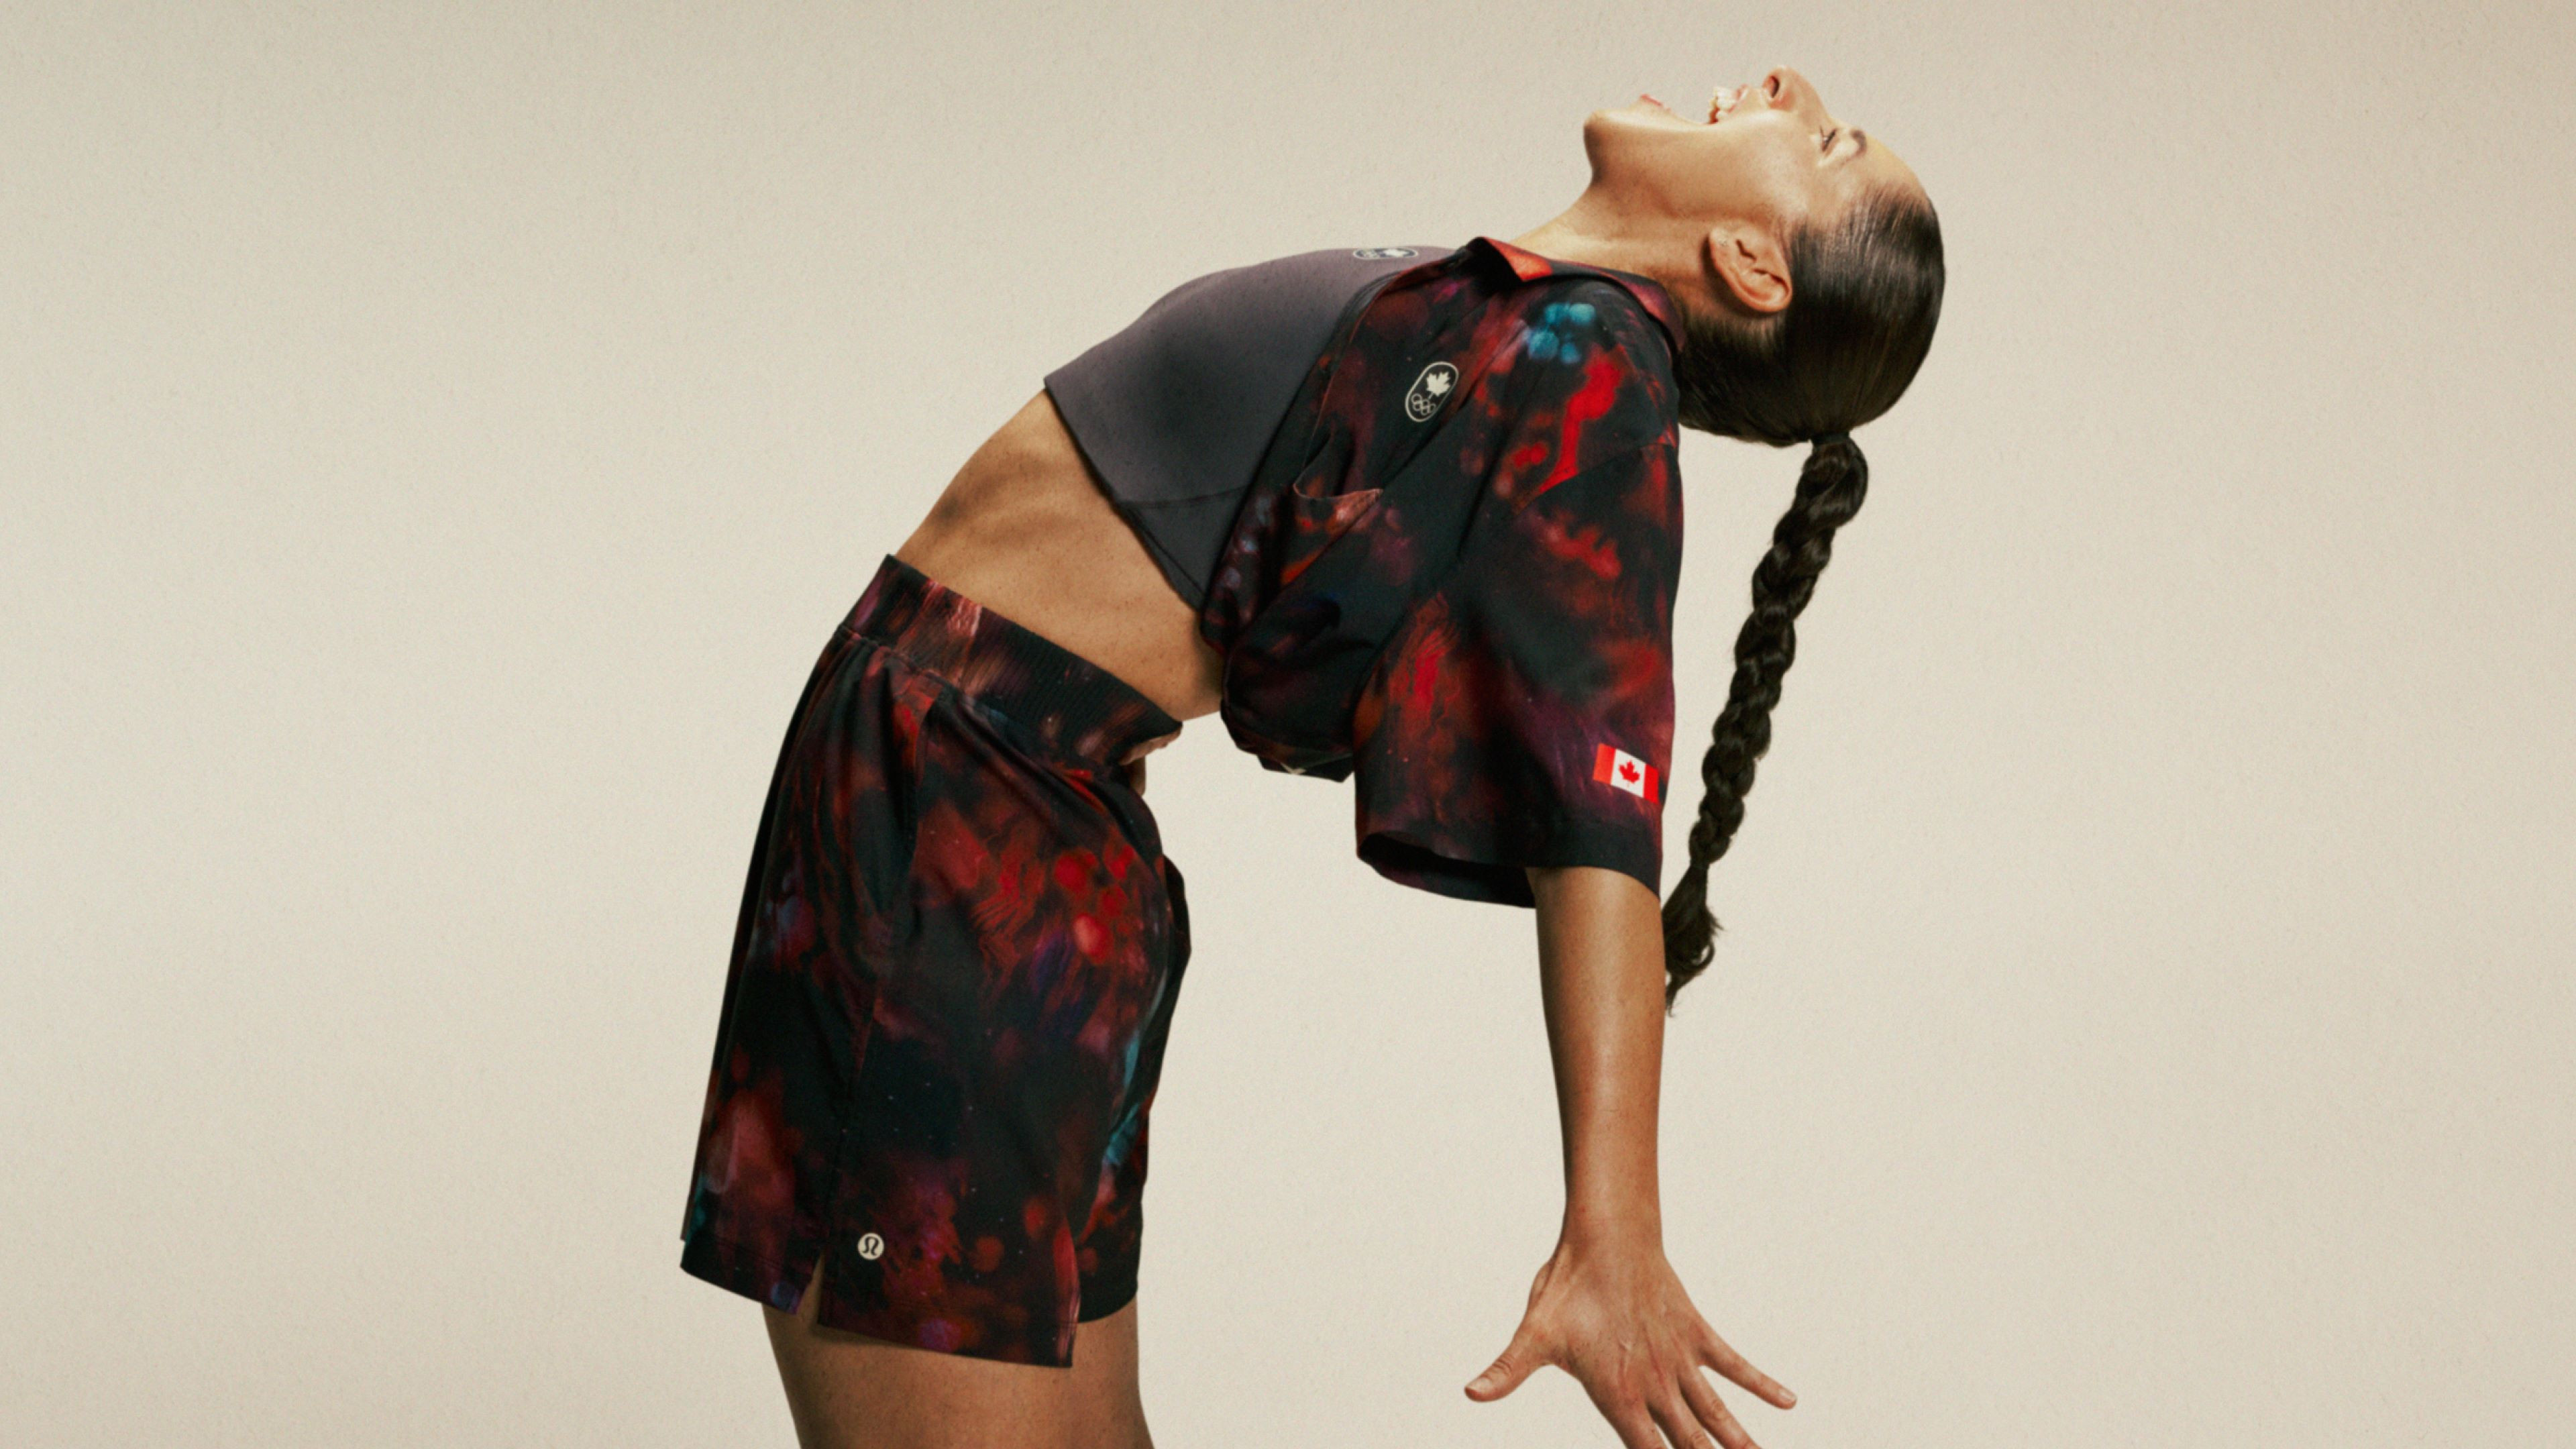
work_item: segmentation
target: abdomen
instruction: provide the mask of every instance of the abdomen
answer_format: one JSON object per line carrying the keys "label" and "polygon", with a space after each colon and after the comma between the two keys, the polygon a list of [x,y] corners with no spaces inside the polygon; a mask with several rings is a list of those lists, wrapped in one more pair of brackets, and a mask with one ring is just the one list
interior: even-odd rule
{"label": "abdomen", "polygon": [[1111,672],[1180,720],[1212,714],[1218,708],[1223,662],[1199,635],[1196,610],[1180,596],[1093,476],[1047,394],[1042,389],[971,456],[896,556],[924,573]]}

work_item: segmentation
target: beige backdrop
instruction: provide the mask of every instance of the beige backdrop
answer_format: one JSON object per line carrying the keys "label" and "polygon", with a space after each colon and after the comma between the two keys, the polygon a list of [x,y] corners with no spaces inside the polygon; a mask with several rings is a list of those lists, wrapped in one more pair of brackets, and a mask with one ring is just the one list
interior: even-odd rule
{"label": "beige backdrop", "polygon": [[[2565,1444],[2576,1304],[2571,1128],[2576,506],[2570,487],[2576,21],[2562,4],[1671,5],[627,6],[16,4],[0,12],[0,679],[0,1441],[13,1445],[787,1445],[791,1431],[754,1306],[681,1274],[677,1233],[742,872],[785,716],[830,628],[970,449],[1063,361],[1184,278],[1293,250],[1521,232],[1580,188],[1579,120],[1644,88],[1682,100],[1788,61],[1914,164],[1942,208],[1951,274],[1943,331],[1912,396],[1863,433],[1874,489],[1818,593],[1742,837],[1720,872],[1721,957],[1671,1024],[1663,1153],[1670,1253],[1715,1325],[1803,1396],[1786,1415],[1731,1395],[1767,1446]],[[1199,938],[1157,1115],[1141,1312],[1148,1408],[1166,1446],[1609,1444],[1580,1388],[1552,1370],[1492,1407],[1459,1392],[1511,1333],[1560,1206],[1555,1127],[1527,914],[1399,891],[1351,858],[1348,788],[1264,773],[1208,719],[1154,763],[1152,797],[1191,884]],[[1693,740],[1718,710],[1748,575],[1798,457],[1691,435],[1681,714]]]}

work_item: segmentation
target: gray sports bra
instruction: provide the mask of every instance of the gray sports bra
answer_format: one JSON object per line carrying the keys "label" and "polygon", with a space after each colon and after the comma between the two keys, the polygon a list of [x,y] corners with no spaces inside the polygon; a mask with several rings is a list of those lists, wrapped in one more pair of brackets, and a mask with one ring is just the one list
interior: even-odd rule
{"label": "gray sports bra", "polygon": [[1455,250],[1436,246],[1317,250],[1206,274],[1172,289],[1126,327],[1045,376],[1045,386],[1081,451],[1176,590],[1195,608],[1202,606],[1213,569],[1252,477],[1275,432],[1346,305],[1369,284]]}

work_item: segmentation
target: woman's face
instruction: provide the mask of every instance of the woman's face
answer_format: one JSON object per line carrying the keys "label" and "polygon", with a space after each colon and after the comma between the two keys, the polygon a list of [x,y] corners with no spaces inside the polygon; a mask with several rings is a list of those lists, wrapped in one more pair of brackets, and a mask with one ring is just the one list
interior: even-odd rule
{"label": "woman's face", "polygon": [[1681,224],[1722,234],[1710,245],[1723,254],[1740,238],[1751,251],[1776,250],[1790,226],[1831,224],[1861,191],[1887,184],[1922,193],[1921,182],[1884,142],[1830,113],[1812,85],[1794,69],[1780,65],[1742,87],[1720,87],[1704,106],[1682,115],[1651,96],[1587,116],[1584,134],[1597,188],[1625,212],[1660,226]]}

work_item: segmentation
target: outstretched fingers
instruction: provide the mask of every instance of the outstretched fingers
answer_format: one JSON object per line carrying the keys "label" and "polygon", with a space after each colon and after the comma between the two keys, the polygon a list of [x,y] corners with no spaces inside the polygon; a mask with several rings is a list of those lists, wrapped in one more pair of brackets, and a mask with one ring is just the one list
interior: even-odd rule
{"label": "outstretched fingers", "polygon": [[1706,1329],[1701,1348],[1703,1362],[1732,1381],[1777,1407],[1786,1409],[1795,1406],[1796,1396],[1789,1389],[1749,1363],[1712,1329]]}
{"label": "outstretched fingers", "polygon": [[[1676,1427],[1656,1401],[1658,1394],[1640,1391],[1642,1386],[1617,1375],[1597,1375],[1588,1378],[1577,1376],[1598,1411],[1618,1436],[1623,1449],[1667,1449],[1667,1440],[1658,1425],[1668,1430]],[[1674,1438],[1671,1443],[1687,1449],[1700,1449],[1698,1442],[1685,1438]]]}
{"label": "outstretched fingers", "polygon": [[[1757,1443],[1726,1406],[1697,1366],[1685,1368],[1680,1380],[1681,1393],[1695,1419],[1727,1449],[1759,1449]],[[1695,1440],[1675,1442],[1697,1444]]]}
{"label": "outstretched fingers", "polygon": [[1713,1423],[1704,1419],[1694,1405],[1686,1403],[1682,1394],[1668,1390],[1663,1394],[1648,1401],[1655,1422],[1676,1449],[1718,1449],[1722,1441],[1727,1449],[1748,1449],[1749,1441],[1728,1440],[1722,1433],[1712,1438]]}
{"label": "outstretched fingers", "polygon": [[[1616,1410],[1596,1400],[1596,1404],[1619,1436],[1623,1449],[1667,1449],[1667,1440],[1657,1429],[1662,1414],[1650,1411],[1644,1401],[1630,1401],[1624,1408]],[[1670,1442],[1685,1449],[1700,1449],[1693,1440],[1677,1438]]]}
{"label": "outstretched fingers", "polygon": [[1541,1365],[1552,1360],[1553,1354],[1525,1320],[1508,1346],[1496,1360],[1466,1386],[1467,1397],[1478,1402],[1489,1402],[1508,1394]]}

